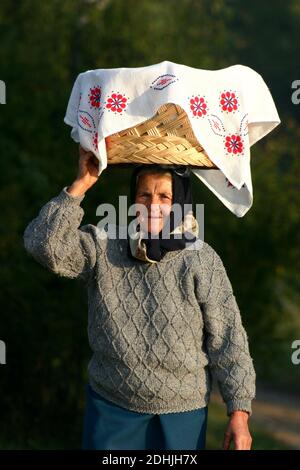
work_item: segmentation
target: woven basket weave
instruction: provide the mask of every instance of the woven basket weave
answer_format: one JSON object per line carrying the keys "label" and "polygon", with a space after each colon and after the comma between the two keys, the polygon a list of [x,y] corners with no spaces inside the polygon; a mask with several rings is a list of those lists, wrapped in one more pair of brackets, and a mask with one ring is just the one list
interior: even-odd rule
{"label": "woven basket weave", "polygon": [[110,164],[152,164],[170,164],[187,165],[198,168],[217,168],[207,155],[195,136],[186,113],[180,106],[172,103],[168,103],[161,106],[153,117],[136,126],[126,129],[111,135],[106,138],[107,153],[107,163]]}

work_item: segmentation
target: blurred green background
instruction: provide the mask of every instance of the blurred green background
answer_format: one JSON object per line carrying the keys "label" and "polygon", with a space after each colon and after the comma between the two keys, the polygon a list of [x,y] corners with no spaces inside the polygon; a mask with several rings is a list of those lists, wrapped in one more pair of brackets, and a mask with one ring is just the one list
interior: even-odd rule
{"label": "blurred green background", "polygon": [[[167,60],[197,68],[215,70],[239,63],[251,67],[262,75],[271,92],[282,122],[277,128],[251,148],[251,164],[254,193],[254,205],[243,218],[237,218],[193,175],[192,179],[194,202],[205,204],[205,240],[213,246],[222,258],[239,304],[257,374],[258,385],[282,393],[300,394],[300,367],[291,363],[292,341],[300,338],[299,294],[300,216],[299,206],[300,170],[299,146],[300,136],[300,106],[292,103],[292,82],[300,77],[299,67],[300,47],[300,0],[251,1],[233,0],[138,0],[54,0],[43,2],[36,0],[0,0],[0,79],[6,83],[6,104],[1,106],[0,121],[1,150],[0,195],[2,214],[0,223],[1,289],[0,337],[7,345],[7,365],[0,365],[1,404],[0,448],[80,448],[87,364],[91,354],[87,338],[87,294],[75,281],[59,278],[39,265],[25,252],[22,236],[25,228],[45,203],[73,181],[77,175],[78,147],[70,138],[70,128],[63,121],[71,89],[78,74],[89,69],[145,66]],[[128,194],[130,170],[108,167],[82,203],[85,213],[82,223],[98,223],[94,207],[103,202],[118,203],[118,195]],[[226,415],[212,402],[208,447],[217,449],[225,429]],[[254,448],[282,448],[261,426],[254,428]]]}

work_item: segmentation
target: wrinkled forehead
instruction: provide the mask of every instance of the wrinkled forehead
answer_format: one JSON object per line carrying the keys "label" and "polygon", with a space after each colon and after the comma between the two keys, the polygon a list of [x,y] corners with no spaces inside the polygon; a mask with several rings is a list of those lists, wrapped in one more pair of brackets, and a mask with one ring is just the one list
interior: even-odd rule
{"label": "wrinkled forehead", "polygon": [[154,172],[150,170],[142,170],[137,174],[136,179],[136,187],[142,182],[144,181],[144,176],[145,176],[151,179],[153,178],[154,180],[158,178],[162,181],[168,183],[169,185],[170,181],[172,184],[172,174],[170,171],[158,172]]}

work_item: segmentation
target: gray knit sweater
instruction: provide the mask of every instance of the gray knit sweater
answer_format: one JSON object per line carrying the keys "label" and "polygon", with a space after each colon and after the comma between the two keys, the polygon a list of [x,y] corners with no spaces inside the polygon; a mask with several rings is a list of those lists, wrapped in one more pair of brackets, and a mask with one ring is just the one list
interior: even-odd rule
{"label": "gray knit sweater", "polygon": [[127,239],[98,238],[99,229],[91,224],[80,226],[84,211],[80,205],[85,196],[71,196],[65,186],[61,192],[42,207],[37,217],[28,224],[23,235],[25,248],[38,262],[59,276],[81,280],[88,290],[88,338],[93,354],[88,366],[88,374],[91,387],[102,396],[120,406],[135,412],[157,414],[188,411],[203,407],[209,403],[213,375],[216,379],[229,416],[233,410],[245,410],[252,414],[251,402],[255,395],[255,372],[249,351],[248,338],[242,323],[239,309],[223,264],[215,250],[204,241],[201,250],[187,249],[167,252],[159,263],[149,263],[129,258],[127,252]]}

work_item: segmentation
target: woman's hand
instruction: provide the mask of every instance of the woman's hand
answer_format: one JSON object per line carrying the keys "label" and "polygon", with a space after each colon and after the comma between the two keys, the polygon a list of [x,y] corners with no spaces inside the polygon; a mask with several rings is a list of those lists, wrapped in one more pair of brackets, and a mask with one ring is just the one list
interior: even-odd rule
{"label": "woman's hand", "polygon": [[223,450],[229,450],[231,441],[232,439],[234,443],[234,450],[251,450],[252,438],[249,431],[248,424],[248,420],[249,416],[247,412],[238,410],[232,413],[224,436],[223,446]]}
{"label": "woman's hand", "polygon": [[68,187],[67,192],[74,196],[83,195],[87,190],[95,184],[99,177],[98,172],[99,161],[91,151],[87,151],[81,147],[79,143],[79,156],[78,173],[76,178],[72,185]]}

